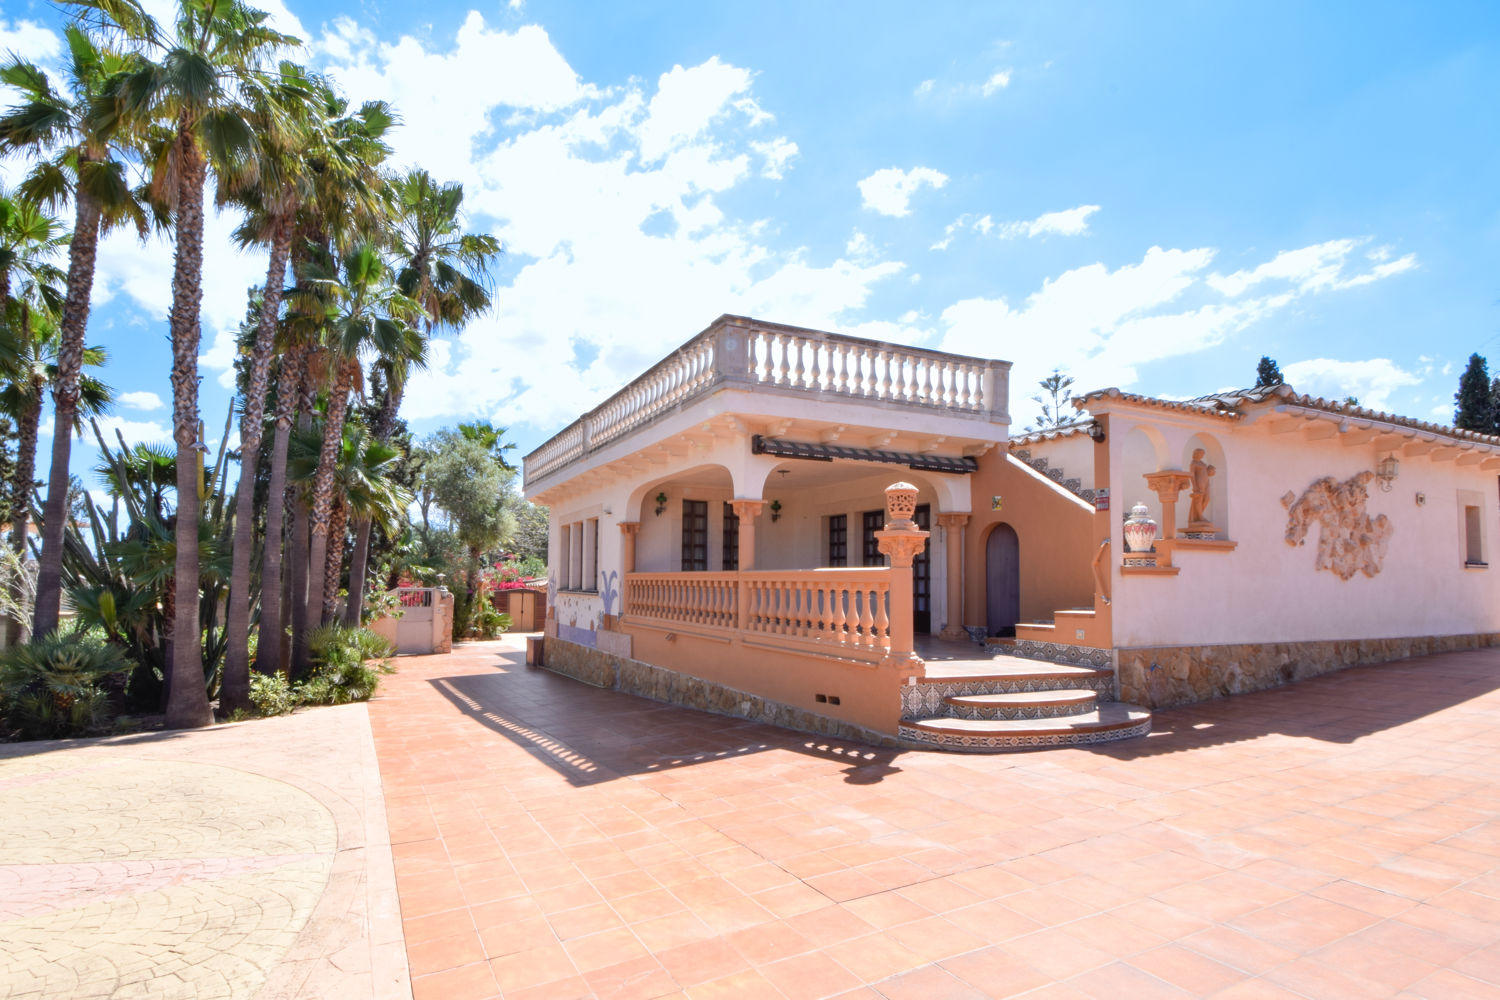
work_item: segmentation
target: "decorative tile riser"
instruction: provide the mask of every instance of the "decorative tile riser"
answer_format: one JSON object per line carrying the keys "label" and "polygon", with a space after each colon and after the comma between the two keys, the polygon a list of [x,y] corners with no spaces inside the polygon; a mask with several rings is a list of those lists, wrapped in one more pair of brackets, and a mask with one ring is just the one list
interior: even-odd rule
{"label": "decorative tile riser", "polygon": [[1092,678],[1042,678],[1023,680],[992,679],[977,681],[933,682],[901,687],[902,713],[904,717],[919,718],[941,717],[948,714],[944,699],[953,696],[1063,690],[1093,690],[1099,697],[1098,701],[1114,701],[1114,685],[1112,675]]}
{"label": "decorative tile riser", "polygon": [[1019,639],[1005,650],[1006,654],[1021,658],[1103,669],[1111,669],[1111,649],[1089,647],[1027,639]]}
{"label": "decorative tile riser", "polygon": [[917,747],[960,752],[987,753],[1073,746],[1090,746],[1148,735],[1152,722],[1148,719],[1126,728],[1088,732],[1009,736],[981,736],[940,734],[924,732],[905,725],[899,726],[899,739]]}
{"label": "decorative tile riser", "polygon": [[961,706],[947,705],[944,716],[972,720],[1014,720],[1058,718],[1087,714],[1097,710],[1098,705],[1096,701],[1073,704],[1029,706]]}

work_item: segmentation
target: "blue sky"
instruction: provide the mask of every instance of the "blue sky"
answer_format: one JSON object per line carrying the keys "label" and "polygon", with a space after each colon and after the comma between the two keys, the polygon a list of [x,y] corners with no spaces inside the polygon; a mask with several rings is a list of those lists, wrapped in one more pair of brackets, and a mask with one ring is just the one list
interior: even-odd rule
{"label": "blue sky", "polygon": [[[309,41],[302,56],[333,75],[353,100],[391,99],[406,122],[393,138],[398,160],[465,183],[473,227],[496,233],[506,245],[493,314],[435,346],[433,369],[414,383],[404,411],[419,433],[477,415],[507,426],[524,453],[725,311],[1013,361],[1016,427],[1036,416],[1026,397],[1054,365],[1075,376],[1078,390],[1109,386],[1182,397],[1251,383],[1258,356],[1270,353],[1297,388],[1438,421],[1450,418],[1457,375],[1472,350],[1500,357],[1500,138],[1493,107],[1500,88],[1496,9],[1491,4],[1265,3],[596,4],[529,0],[516,4],[268,3],[280,25]],[[130,398],[117,412],[129,437],[167,437],[170,247],[119,236],[105,245],[91,338],[113,352],[108,378]],[[228,249],[229,217],[210,224],[204,320],[203,408],[211,439],[224,424],[230,334],[265,261]],[[44,2],[0,6],[0,47],[51,60],[60,17]]]}

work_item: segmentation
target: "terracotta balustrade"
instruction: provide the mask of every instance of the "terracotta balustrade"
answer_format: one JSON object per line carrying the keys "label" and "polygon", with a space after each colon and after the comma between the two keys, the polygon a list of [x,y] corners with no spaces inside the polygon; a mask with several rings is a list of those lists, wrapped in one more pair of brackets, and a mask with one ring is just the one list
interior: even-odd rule
{"label": "terracotta balustrade", "polygon": [[740,634],[747,638],[818,650],[840,657],[878,661],[888,652],[891,642],[890,571],[885,567],[727,573],[638,573],[625,576],[624,618],[627,622],[676,624]]}

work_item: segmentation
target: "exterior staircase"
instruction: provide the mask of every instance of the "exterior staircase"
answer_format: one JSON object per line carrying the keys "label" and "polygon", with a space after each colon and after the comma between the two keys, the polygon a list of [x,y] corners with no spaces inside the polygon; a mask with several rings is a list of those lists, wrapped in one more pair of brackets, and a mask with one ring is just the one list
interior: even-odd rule
{"label": "exterior staircase", "polygon": [[1033,457],[1030,450],[1018,448],[1009,453],[1017,459],[1079,498],[1091,503],[1095,501],[1097,493],[1095,489],[1082,487],[1082,480],[1078,478],[1069,478],[1061,467],[1051,467],[1048,457]]}
{"label": "exterior staircase", "polygon": [[960,661],[928,661],[928,676],[902,689],[903,711],[899,734],[903,740],[919,746],[965,752],[988,753],[1067,746],[1084,746],[1147,735],[1151,727],[1150,710],[1114,701],[1115,683],[1113,669],[1035,661],[998,653],[991,658]]}

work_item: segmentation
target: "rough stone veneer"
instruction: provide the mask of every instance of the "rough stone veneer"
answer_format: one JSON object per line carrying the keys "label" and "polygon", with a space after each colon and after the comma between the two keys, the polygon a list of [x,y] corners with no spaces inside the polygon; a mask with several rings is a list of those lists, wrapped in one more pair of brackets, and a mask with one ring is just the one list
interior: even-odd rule
{"label": "rough stone veneer", "polygon": [[782,728],[825,735],[879,746],[896,747],[905,745],[887,735],[712,682],[561,639],[548,638],[545,647],[545,668],[591,685],[670,704],[774,725]]}
{"label": "rough stone veneer", "polygon": [[1117,650],[1120,700],[1155,708],[1165,708],[1260,690],[1364,664],[1380,663],[1424,655],[1500,645],[1500,633],[1252,644],[1123,648]]}

